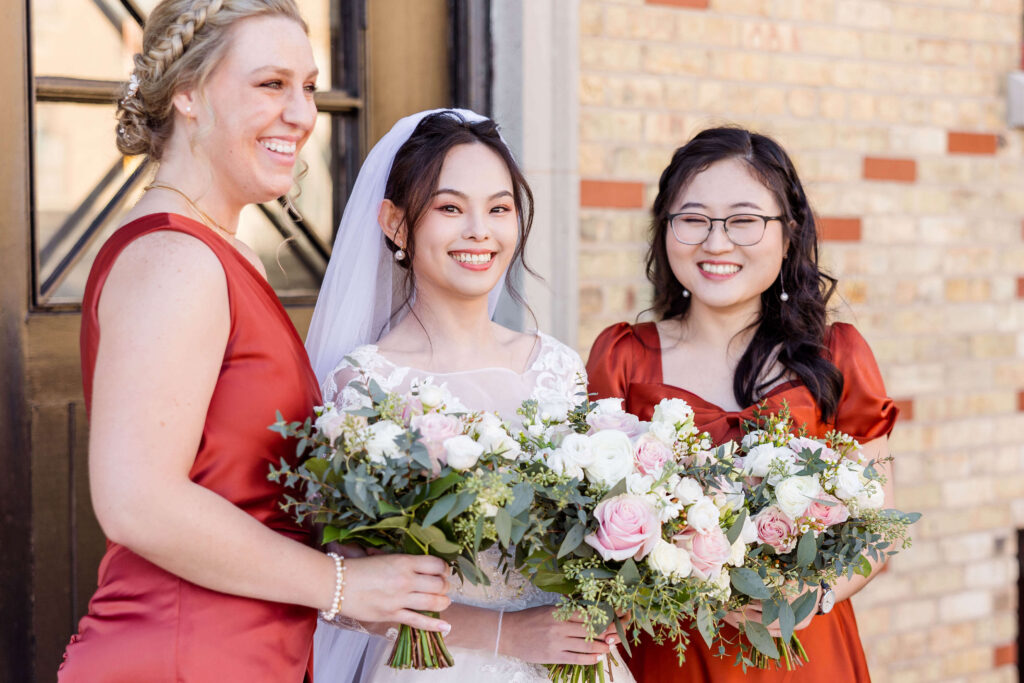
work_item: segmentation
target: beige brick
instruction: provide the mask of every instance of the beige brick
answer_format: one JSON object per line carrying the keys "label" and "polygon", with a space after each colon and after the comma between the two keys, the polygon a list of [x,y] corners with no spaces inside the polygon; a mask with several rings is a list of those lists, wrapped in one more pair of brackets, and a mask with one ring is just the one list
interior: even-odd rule
{"label": "beige brick", "polygon": [[709,56],[707,50],[678,44],[651,44],[644,45],[642,62],[644,71],[648,73],[677,75],[684,74],[702,74],[708,72]]}
{"label": "beige brick", "polygon": [[639,112],[617,110],[595,109],[589,109],[581,114],[580,121],[580,140],[588,142],[638,142],[643,138],[643,115]]}

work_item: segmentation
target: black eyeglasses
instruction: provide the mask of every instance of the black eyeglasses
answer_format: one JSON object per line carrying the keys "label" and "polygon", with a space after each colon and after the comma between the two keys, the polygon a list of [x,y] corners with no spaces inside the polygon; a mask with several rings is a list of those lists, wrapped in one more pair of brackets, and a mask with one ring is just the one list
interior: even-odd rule
{"label": "black eyeglasses", "polygon": [[736,246],[751,246],[762,240],[769,221],[781,220],[784,216],[768,216],[753,214],[737,214],[722,218],[714,218],[698,213],[677,213],[668,215],[669,225],[676,240],[682,244],[697,245],[704,243],[710,235],[716,222],[721,222],[727,238]]}

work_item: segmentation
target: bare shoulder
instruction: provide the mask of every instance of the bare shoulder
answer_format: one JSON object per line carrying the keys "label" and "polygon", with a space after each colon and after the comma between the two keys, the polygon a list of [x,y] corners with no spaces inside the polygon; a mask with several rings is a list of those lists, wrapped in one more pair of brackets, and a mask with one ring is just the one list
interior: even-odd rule
{"label": "bare shoulder", "polygon": [[228,303],[226,277],[218,257],[202,241],[181,232],[168,230],[149,233],[131,242],[118,256],[104,285],[100,301],[100,320],[130,316],[139,321],[166,314],[185,316],[192,320],[209,322],[228,315]]}

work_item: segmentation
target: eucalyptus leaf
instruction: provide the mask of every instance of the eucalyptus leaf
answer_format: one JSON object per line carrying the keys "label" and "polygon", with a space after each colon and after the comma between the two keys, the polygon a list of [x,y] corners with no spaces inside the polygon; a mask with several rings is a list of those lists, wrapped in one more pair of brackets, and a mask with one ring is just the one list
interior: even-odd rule
{"label": "eucalyptus leaf", "polygon": [[730,573],[731,582],[733,587],[740,592],[752,598],[764,600],[768,599],[772,596],[756,572],[748,568],[740,567],[742,568],[733,569]]}
{"label": "eucalyptus leaf", "polygon": [[814,532],[810,530],[802,535],[797,544],[797,564],[800,566],[808,566],[812,564],[817,554],[817,544]]}
{"label": "eucalyptus leaf", "polygon": [[513,487],[514,500],[507,507],[509,515],[513,517],[518,515],[529,508],[533,502],[534,498],[533,488],[531,484],[527,482],[521,482]]}
{"label": "eucalyptus leaf", "polygon": [[631,649],[622,620],[617,614],[614,621],[619,640],[628,657],[633,655]]}
{"label": "eucalyptus leaf", "polygon": [[585,531],[585,527],[581,524],[576,524],[568,531],[560,546],[557,555],[559,559],[572,552],[583,542]]}
{"label": "eucalyptus leaf", "polygon": [[339,540],[339,535],[342,530],[337,527],[331,526],[325,526],[323,529],[322,541],[320,542],[324,545]]}
{"label": "eucalyptus leaf", "polygon": [[870,576],[872,569],[870,561],[865,556],[860,556],[859,561],[855,561],[853,567],[853,571],[858,574],[865,577]]}
{"label": "eucalyptus leaf", "polygon": [[762,602],[762,618],[761,622],[765,627],[769,626],[778,619],[779,613],[779,601],[785,598],[775,598],[770,600],[766,600]]}
{"label": "eucalyptus leaf", "polygon": [[817,604],[817,595],[816,591],[812,590],[803,594],[794,601],[792,606],[796,623],[802,622],[811,612]]}
{"label": "eucalyptus leaf", "polygon": [[796,622],[793,608],[787,600],[783,598],[780,603],[779,608],[779,625],[781,632],[781,636],[784,642],[789,642],[793,635],[793,630]]}
{"label": "eucalyptus leaf", "polygon": [[431,526],[446,516],[454,506],[457,500],[457,494],[449,494],[438,499],[424,517],[422,523],[423,526]]}
{"label": "eucalyptus leaf", "polygon": [[708,648],[711,648],[714,640],[714,622],[707,603],[702,602],[699,607],[696,616],[696,621],[699,632]]}
{"label": "eucalyptus leaf", "polygon": [[510,542],[512,521],[508,511],[503,508],[498,508],[495,518],[495,526],[499,539],[504,547],[508,547]]}
{"label": "eucalyptus leaf", "polygon": [[750,643],[762,654],[772,659],[779,659],[779,653],[774,640],[766,628],[761,624],[755,621],[747,621],[745,624],[745,634]]}
{"label": "eucalyptus leaf", "polygon": [[450,554],[459,552],[460,547],[447,539],[442,531],[435,526],[422,527],[417,524],[413,523],[408,526],[408,532],[424,544],[440,553]]}
{"label": "eucalyptus leaf", "polygon": [[639,571],[635,562],[631,557],[625,561],[618,574],[627,585],[634,585],[640,582],[640,576]]}
{"label": "eucalyptus leaf", "polygon": [[476,500],[476,495],[469,491],[463,491],[458,493],[456,502],[452,509],[448,512],[447,517],[448,521],[452,521],[459,515],[466,511]]}
{"label": "eucalyptus leaf", "polygon": [[376,511],[372,509],[369,501],[366,495],[365,484],[361,482],[357,475],[345,476],[345,490],[352,502],[364,513],[372,519],[377,517]]}
{"label": "eucalyptus leaf", "polygon": [[740,513],[735,520],[726,534],[730,545],[734,544],[739,537],[743,529],[744,523],[747,517],[747,513],[746,509],[742,509]]}

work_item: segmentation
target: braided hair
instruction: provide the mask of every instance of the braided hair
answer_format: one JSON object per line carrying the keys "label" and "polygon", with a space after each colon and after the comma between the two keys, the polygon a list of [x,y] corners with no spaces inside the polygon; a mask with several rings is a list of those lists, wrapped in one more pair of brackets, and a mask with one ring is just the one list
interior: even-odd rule
{"label": "braided hair", "polygon": [[[675,200],[694,177],[714,163],[728,159],[742,159],[756,178],[773,193],[784,217],[782,223],[788,247],[779,275],[768,289],[761,294],[761,312],[749,329],[755,330],[751,341],[737,364],[732,391],[739,405],[752,405],[787,371],[797,376],[812,394],[824,421],[834,420],[843,386],[842,374],[830,359],[825,337],[827,326],[827,305],[836,288],[836,280],[818,267],[818,238],[814,216],[792,161],[781,146],[771,138],[736,127],[721,127],[704,130],[675,152],[670,163],[661,175],[658,194],[653,205],[650,246],[646,260],[646,274],[654,289],[654,300],[651,309],[659,320],[686,317],[691,303],[671,269],[666,246],[669,213]],[[784,370],[771,375],[767,374],[776,360]],[[785,304],[780,300],[784,284],[789,297]]]}
{"label": "braided hair", "polygon": [[134,56],[134,68],[117,108],[117,147],[125,155],[147,155],[155,161],[160,159],[166,142],[173,132],[173,96],[182,89],[201,87],[230,44],[225,34],[239,20],[257,16],[284,16],[295,21],[308,31],[294,0],[163,0],[152,11],[145,24],[142,52]]}

